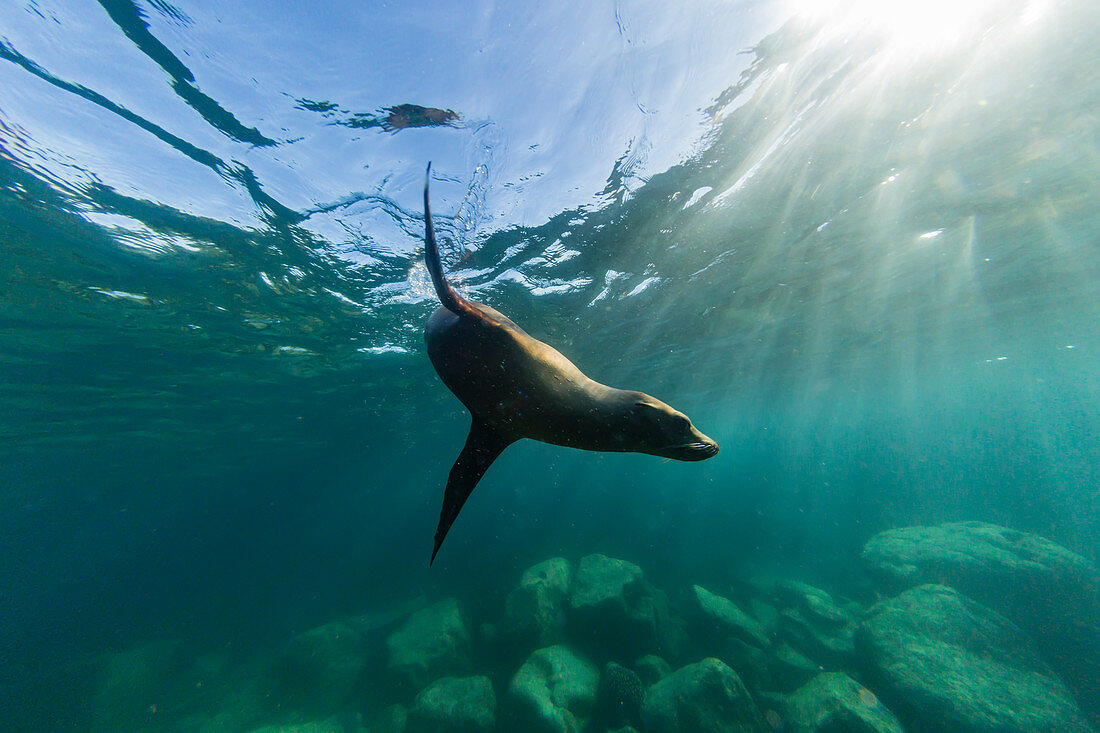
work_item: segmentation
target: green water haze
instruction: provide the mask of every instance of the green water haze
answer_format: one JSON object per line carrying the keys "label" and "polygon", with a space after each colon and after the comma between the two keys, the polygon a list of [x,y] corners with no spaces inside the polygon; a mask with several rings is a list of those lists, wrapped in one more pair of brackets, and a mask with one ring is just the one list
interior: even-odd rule
{"label": "green water haze", "polygon": [[[21,0],[0,8],[0,642],[0,727],[12,730],[92,730],[104,656],[167,641],[256,661],[311,627],[373,613],[364,633],[386,636],[414,611],[452,597],[490,624],[525,569],[558,555],[576,565],[593,553],[630,561],[673,598],[699,584],[742,603],[782,604],[794,591],[751,591],[746,578],[794,579],[864,603],[856,622],[877,598],[858,559],[868,539],[893,528],[975,520],[1040,536],[1096,564],[1100,518],[1100,6],[1086,0],[965,3],[917,36],[845,2],[822,14],[785,2],[586,4],[531,10],[520,4],[479,2],[462,12],[430,5],[251,3]],[[723,450],[698,465],[518,442],[493,465],[455,524],[433,568],[427,566],[447,473],[467,434],[467,413],[434,374],[423,347],[423,324],[438,305],[423,260],[422,174],[433,160],[432,203],[449,279],[468,297],[498,309],[602,383],[645,391],[678,407]],[[976,589],[954,586],[1020,623]],[[144,719],[133,730],[183,730]],[[488,673],[504,710],[507,684]]]}

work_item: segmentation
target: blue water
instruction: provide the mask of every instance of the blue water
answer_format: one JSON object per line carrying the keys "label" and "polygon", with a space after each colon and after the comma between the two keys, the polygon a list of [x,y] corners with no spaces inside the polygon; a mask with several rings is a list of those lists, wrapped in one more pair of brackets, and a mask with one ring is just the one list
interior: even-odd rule
{"label": "blue water", "polygon": [[[856,8],[762,1],[669,3],[354,3],[10,0],[0,6],[0,643],[0,728],[19,730],[85,730],[97,658],[156,638],[181,638],[205,648],[260,649],[328,619],[425,595],[498,599],[525,567],[551,556],[601,552],[636,562],[660,585],[699,582],[749,568],[770,568],[844,586],[861,544],[886,527],[974,518],[1039,533],[1096,562],[1100,509],[1100,9],[1092,0],[955,3],[926,24]],[[426,565],[447,473],[464,440],[469,417],[434,373],[423,349],[422,326],[437,305],[423,262],[421,180],[428,159],[445,266],[462,292],[503,312],[600,382],[647,391],[676,406],[723,446],[716,459],[692,465],[638,455],[598,455],[527,442],[509,448],[471,498],[432,569]]]}

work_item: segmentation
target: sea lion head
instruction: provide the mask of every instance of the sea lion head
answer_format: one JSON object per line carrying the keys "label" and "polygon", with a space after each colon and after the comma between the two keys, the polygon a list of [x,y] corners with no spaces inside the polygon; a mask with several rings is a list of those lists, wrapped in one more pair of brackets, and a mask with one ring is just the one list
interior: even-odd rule
{"label": "sea lion head", "polygon": [[639,392],[627,392],[627,425],[624,431],[631,446],[630,450],[682,461],[699,461],[712,457],[719,452],[718,444],[697,429],[686,415],[652,396]]}

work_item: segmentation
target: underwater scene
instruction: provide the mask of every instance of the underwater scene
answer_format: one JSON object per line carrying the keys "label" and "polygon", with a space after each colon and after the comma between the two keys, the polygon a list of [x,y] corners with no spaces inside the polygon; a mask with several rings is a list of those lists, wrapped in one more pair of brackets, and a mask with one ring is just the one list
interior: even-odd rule
{"label": "underwater scene", "polygon": [[0,730],[175,733],[848,732],[1100,732],[1100,4],[1093,0],[616,0],[562,3],[144,0],[4,0],[0,15]]}

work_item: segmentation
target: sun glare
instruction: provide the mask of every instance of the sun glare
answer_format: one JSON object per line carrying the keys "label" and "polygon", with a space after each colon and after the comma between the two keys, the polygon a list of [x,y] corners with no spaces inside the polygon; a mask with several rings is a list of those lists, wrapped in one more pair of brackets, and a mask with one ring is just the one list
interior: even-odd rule
{"label": "sun glare", "polygon": [[997,19],[1000,13],[1011,13],[1013,17],[1030,17],[1041,11],[1039,0],[795,0],[795,9],[798,14],[818,20],[841,31],[863,30],[881,33],[893,45],[906,48],[921,47],[933,49],[952,45]]}

